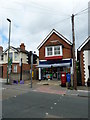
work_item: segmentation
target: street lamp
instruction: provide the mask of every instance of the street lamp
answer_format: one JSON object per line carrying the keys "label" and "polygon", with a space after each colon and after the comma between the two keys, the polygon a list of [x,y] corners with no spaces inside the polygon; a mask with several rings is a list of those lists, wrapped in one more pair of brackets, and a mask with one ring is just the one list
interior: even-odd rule
{"label": "street lamp", "polygon": [[32,74],[33,64],[34,60],[33,62],[34,54],[35,52],[36,54],[35,50],[33,54],[33,51],[31,51],[31,89],[32,87]]}
{"label": "street lamp", "polygon": [[10,41],[11,29],[11,20],[7,18],[7,20],[9,23],[9,35],[8,48],[8,59],[7,72],[7,85],[8,83],[8,77],[9,65],[9,55],[10,45]]}

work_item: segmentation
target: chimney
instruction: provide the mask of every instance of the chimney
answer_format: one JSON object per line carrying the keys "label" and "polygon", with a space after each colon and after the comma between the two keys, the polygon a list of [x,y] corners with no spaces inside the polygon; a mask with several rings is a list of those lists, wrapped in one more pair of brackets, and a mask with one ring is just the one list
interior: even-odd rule
{"label": "chimney", "polygon": [[20,48],[21,50],[25,51],[25,47],[24,43],[21,43]]}
{"label": "chimney", "polygon": [[0,51],[3,52],[3,48],[4,47],[0,46]]}

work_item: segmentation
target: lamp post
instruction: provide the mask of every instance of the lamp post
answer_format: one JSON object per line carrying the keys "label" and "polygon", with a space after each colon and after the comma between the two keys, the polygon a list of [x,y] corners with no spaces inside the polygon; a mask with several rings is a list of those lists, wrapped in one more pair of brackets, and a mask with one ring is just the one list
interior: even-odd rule
{"label": "lamp post", "polygon": [[8,48],[8,59],[7,72],[7,85],[8,83],[8,77],[9,65],[9,55],[10,45],[10,41],[11,29],[11,20],[7,18],[7,20],[9,23],[9,35]]}
{"label": "lamp post", "polygon": [[31,88],[32,88],[32,72],[33,72],[35,71],[32,71],[33,69],[33,65],[34,61],[33,61],[35,50],[33,54],[33,51],[31,51]]}
{"label": "lamp post", "polygon": [[32,74],[33,62],[33,52],[31,50],[31,89],[32,87]]}

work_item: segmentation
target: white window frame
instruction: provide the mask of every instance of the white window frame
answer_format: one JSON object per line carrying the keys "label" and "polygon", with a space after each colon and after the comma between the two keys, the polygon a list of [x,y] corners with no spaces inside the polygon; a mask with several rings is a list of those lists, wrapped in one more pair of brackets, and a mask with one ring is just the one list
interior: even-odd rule
{"label": "white window frame", "polygon": [[[45,57],[49,57],[56,56],[62,56],[63,54],[62,49],[62,45],[58,46],[54,46],[45,47]],[[60,54],[56,54],[55,56],[54,51],[55,53],[54,48],[56,47],[60,47]],[[52,47],[52,55],[48,55],[47,52],[47,48],[51,48]]]}
{"label": "white window frame", "polygon": [[[17,73],[17,65],[14,65],[14,71],[12,72]],[[15,67],[16,67],[16,68],[15,69]]]}
{"label": "white window frame", "polygon": [[[48,56],[52,56],[53,55],[53,49],[52,47],[47,47],[47,55]],[[49,49],[51,48],[52,50],[52,51],[49,51],[48,50]],[[48,55],[48,51],[49,53],[51,52],[52,54],[50,55],[51,54]]]}
{"label": "white window frame", "polygon": [[[56,53],[58,54],[55,54],[55,52],[61,52],[60,47],[61,46],[55,46],[54,49],[54,55],[56,56],[61,54]],[[59,49],[60,50],[57,49],[58,47]],[[56,51],[55,49],[56,47]]]}

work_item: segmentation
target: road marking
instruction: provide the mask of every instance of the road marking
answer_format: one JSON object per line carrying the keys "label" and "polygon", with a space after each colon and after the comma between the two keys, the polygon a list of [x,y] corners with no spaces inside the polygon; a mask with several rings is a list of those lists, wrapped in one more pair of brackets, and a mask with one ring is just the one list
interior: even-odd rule
{"label": "road marking", "polygon": [[17,97],[15,96],[14,96],[15,98]]}
{"label": "road marking", "polygon": [[48,115],[48,113],[44,113],[47,115]]}
{"label": "road marking", "polygon": [[55,106],[57,103],[54,103]]}
{"label": "road marking", "polygon": [[34,91],[38,91],[36,90],[31,90]]}
{"label": "road marking", "polygon": [[7,88],[2,88],[2,90],[5,90]]}
{"label": "road marking", "polygon": [[50,108],[53,109],[53,107]]}
{"label": "road marking", "polygon": [[55,118],[55,119],[59,118],[59,119],[64,117],[60,116],[57,116],[50,114],[49,115],[44,118],[48,118],[53,119]]}
{"label": "road marking", "polygon": [[76,90],[79,92],[90,92],[90,91],[84,90]]}
{"label": "road marking", "polygon": [[78,96],[78,94],[70,94],[73,95]]}

